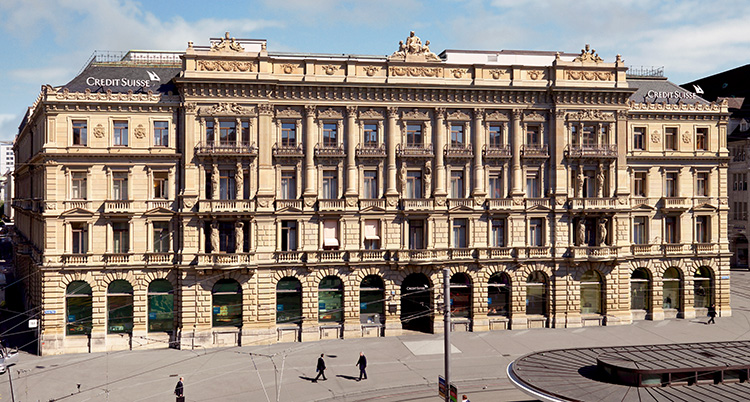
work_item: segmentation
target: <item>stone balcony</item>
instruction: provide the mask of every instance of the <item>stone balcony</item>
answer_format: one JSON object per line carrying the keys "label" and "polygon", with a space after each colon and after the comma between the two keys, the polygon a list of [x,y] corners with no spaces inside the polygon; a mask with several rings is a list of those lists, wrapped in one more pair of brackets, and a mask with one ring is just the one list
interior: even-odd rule
{"label": "stone balcony", "polygon": [[113,213],[123,213],[125,214],[134,212],[134,205],[133,201],[129,200],[105,200],[104,203],[104,213],[112,214]]}
{"label": "stone balcony", "polygon": [[64,265],[86,265],[92,261],[91,254],[77,253],[73,254],[65,254],[60,256],[60,262]]}
{"label": "stone balcony", "polygon": [[547,144],[542,145],[536,144],[532,145],[528,144],[522,144],[521,147],[521,156],[525,158],[545,158],[549,157],[549,150]]}
{"label": "stone balcony", "polygon": [[452,209],[461,207],[473,209],[474,207],[474,202],[473,198],[452,198],[447,200],[449,209]]}
{"label": "stone balcony", "polygon": [[92,202],[88,200],[71,200],[67,201],[63,201],[63,210],[68,210],[78,208],[86,210],[91,211],[92,206]]}
{"label": "stone balcony", "polygon": [[318,199],[318,210],[322,212],[327,212],[344,211],[346,208],[346,199]]}
{"label": "stone balcony", "polygon": [[489,198],[486,201],[487,209],[491,211],[507,211],[513,209],[514,205],[513,203],[513,199],[507,198],[503,199]]}
{"label": "stone balcony", "polygon": [[666,257],[672,256],[676,254],[683,254],[689,251],[688,245],[679,243],[667,243],[661,245],[662,251]]}
{"label": "stone balcony", "polygon": [[254,200],[199,200],[198,211],[202,213],[246,213],[255,211],[255,204]]}
{"label": "stone balcony", "polygon": [[173,210],[175,202],[173,200],[169,200],[163,199],[165,200],[150,200],[146,201],[146,210],[150,210],[158,208],[161,208],[169,210]]}
{"label": "stone balcony", "polygon": [[303,251],[298,251],[279,251],[275,252],[273,258],[276,263],[301,263],[306,262],[307,258],[306,257],[306,253]]}
{"label": "stone balcony", "polygon": [[658,198],[652,198],[640,196],[635,196],[630,198],[630,206],[633,208],[645,205],[651,208],[655,208],[658,202]]}
{"label": "stone balcony", "polygon": [[348,252],[344,250],[324,250],[322,251],[318,251],[314,253],[314,260],[308,256],[308,262],[331,263],[342,262],[348,261]]}
{"label": "stone balcony", "polygon": [[592,198],[585,197],[583,198],[570,198],[570,209],[574,211],[579,211],[583,210],[592,211],[606,211],[616,209],[618,208],[617,198]]}
{"label": "stone balcony", "polygon": [[304,157],[304,151],[301,145],[283,145],[275,144],[272,149],[273,156],[279,158],[300,158]]}
{"label": "stone balcony", "polygon": [[576,159],[613,159],[617,157],[618,153],[617,145],[609,144],[602,144],[600,145],[572,145],[568,146],[564,153],[567,158]]}
{"label": "stone balcony", "polygon": [[102,256],[102,262],[107,265],[114,265],[129,264],[132,259],[132,253],[107,253]]}
{"label": "stone balcony", "polygon": [[570,258],[577,260],[583,260],[596,261],[616,259],[618,256],[619,247],[613,246],[608,246],[576,246],[570,248]]}
{"label": "stone balcony", "polygon": [[516,247],[516,254],[518,259],[538,259],[551,258],[551,247],[547,246],[528,246],[524,247]]}
{"label": "stone balcony", "polygon": [[371,262],[384,261],[389,260],[390,252],[386,250],[360,250],[355,253],[356,257],[355,256],[356,260],[363,262]]}
{"label": "stone balcony", "polygon": [[211,143],[201,142],[195,147],[195,152],[197,156],[209,156],[213,157],[218,156],[258,156],[258,149],[256,145],[248,142],[236,141],[232,142],[226,141],[216,141]]}
{"label": "stone balcony", "polygon": [[168,252],[163,253],[155,252],[148,252],[143,255],[143,261],[148,265],[170,265],[174,263],[174,253]]}
{"label": "stone balcony", "polygon": [[446,158],[459,159],[469,159],[473,158],[474,154],[473,150],[469,144],[453,145],[449,144],[445,145],[444,154]]}
{"label": "stone balcony", "polygon": [[692,246],[694,252],[695,252],[696,256],[700,256],[709,257],[713,254],[719,253],[719,248],[718,244],[712,243],[694,243]]}
{"label": "stone balcony", "polygon": [[275,210],[278,211],[283,209],[290,208],[299,210],[303,210],[304,201],[301,199],[275,199]]}
{"label": "stone balcony", "polygon": [[662,208],[666,210],[686,210],[692,207],[692,202],[690,198],[684,197],[662,197]]}
{"label": "stone balcony", "polygon": [[551,207],[551,203],[550,199],[546,198],[526,198],[525,201],[525,205],[526,209],[537,207],[549,208]]}
{"label": "stone balcony", "polygon": [[434,199],[402,199],[401,201],[403,210],[412,212],[417,211],[430,211],[434,209]]}
{"label": "stone balcony", "polygon": [[197,254],[198,265],[227,266],[239,266],[254,263],[255,259],[254,253],[203,253],[201,254]]}
{"label": "stone balcony", "polygon": [[408,157],[419,158],[430,158],[434,157],[434,153],[432,145],[426,144],[397,144],[397,156],[404,158],[410,158]]}
{"label": "stone balcony", "polygon": [[640,256],[651,255],[656,254],[660,252],[660,248],[658,245],[650,244],[632,244],[631,247],[631,253],[635,256]]}
{"label": "stone balcony", "polygon": [[367,145],[359,144],[356,149],[356,156],[360,158],[385,158],[387,154],[386,150],[385,145]]}
{"label": "stone balcony", "polygon": [[374,208],[385,209],[386,207],[386,200],[384,199],[359,199],[359,206],[360,210],[368,208]]}
{"label": "stone balcony", "polygon": [[505,144],[498,145],[485,145],[483,149],[483,154],[485,159],[507,159],[511,157],[511,150],[509,145]]}
{"label": "stone balcony", "polygon": [[346,156],[346,153],[342,145],[330,145],[316,144],[314,151],[315,157],[322,158],[342,158]]}
{"label": "stone balcony", "polygon": [[514,249],[511,247],[490,247],[488,248],[483,248],[477,249],[477,257],[481,260],[509,260],[514,258]]}

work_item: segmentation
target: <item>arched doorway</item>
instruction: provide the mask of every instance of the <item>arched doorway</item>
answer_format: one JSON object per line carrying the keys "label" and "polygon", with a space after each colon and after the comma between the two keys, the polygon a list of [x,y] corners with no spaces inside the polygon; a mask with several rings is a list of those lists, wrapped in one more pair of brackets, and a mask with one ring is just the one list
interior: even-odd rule
{"label": "arched doorway", "polygon": [[161,332],[172,331],[174,328],[174,294],[172,285],[167,279],[156,279],[149,284],[147,296],[148,302],[148,332]]}
{"label": "arched doorway", "polygon": [[707,267],[700,267],[695,271],[694,278],[694,308],[707,308],[713,303],[713,276],[711,270]]}
{"label": "arched doorway", "polygon": [[114,280],[109,284],[107,294],[107,306],[108,311],[107,318],[108,322],[107,327],[107,333],[111,334],[120,333],[131,333],[133,326],[133,289],[130,283],[124,280]]}
{"label": "arched doorway", "polygon": [[451,316],[457,318],[471,318],[471,296],[471,281],[468,275],[464,273],[457,273],[452,275],[450,281],[450,300]]}
{"label": "arched doorway", "polygon": [[526,286],[526,315],[547,316],[547,306],[548,298],[547,279],[546,275],[540,271],[534,271],[528,276]]}
{"label": "arched doorway", "polygon": [[92,289],[90,285],[83,281],[73,281],[66,287],[66,335],[84,335],[91,333],[93,305],[92,300]]}
{"label": "arched doorway", "polygon": [[508,275],[504,273],[495,273],[490,277],[488,285],[488,316],[500,316],[509,317],[510,305],[510,279]]}
{"label": "arched doorway", "polygon": [[596,314],[601,315],[603,314],[602,291],[602,277],[596,270],[588,270],[581,276],[580,285],[580,289],[581,307],[580,305],[581,314]]}
{"label": "arched doorway", "polygon": [[401,316],[402,328],[404,329],[429,333],[433,333],[433,325],[432,291],[429,279],[423,274],[417,272],[406,277],[402,283],[401,290]]}
{"label": "arched doorway", "polygon": [[634,270],[631,276],[630,282],[631,294],[631,310],[635,310],[639,311],[648,312],[651,310],[650,299],[650,277],[648,271],[643,268],[639,268]]}
{"label": "arched doorway", "polygon": [[681,297],[682,280],[679,271],[674,267],[670,267],[664,272],[662,282],[663,280],[663,310],[674,310],[681,311],[682,302]]}

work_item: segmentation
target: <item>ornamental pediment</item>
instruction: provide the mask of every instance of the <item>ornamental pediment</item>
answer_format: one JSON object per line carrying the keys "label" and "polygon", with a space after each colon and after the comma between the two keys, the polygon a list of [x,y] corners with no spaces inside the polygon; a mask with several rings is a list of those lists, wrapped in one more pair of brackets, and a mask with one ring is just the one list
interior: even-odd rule
{"label": "ornamental pediment", "polygon": [[318,118],[321,119],[325,118],[330,119],[342,119],[343,115],[341,111],[332,108],[328,108],[328,109],[318,111]]}
{"label": "ornamental pediment", "polygon": [[360,213],[364,213],[371,212],[380,213],[385,212],[385,209],[376,205],[372,205],[365,208],[361,209]]}
{"label": "ornamental pediment", "polygon": [[283,207],[277,210],[276,213],[299,213],[303,212],[302,209],[296,207],[292,205],[291,205]]}
{"label": "ornamental pediment", "polygon": [[144,216],[165,216],[170,215],[168,216],[174,215],[174,211],[161,207],[158,207],[151,209],[143,213]]}
{"label": "ornamental pediment", "polygon": [[615,117],[614,113],[608,112],[603,112],[599,110],[593,109],[586,109],[576,112],[569,112],[566,116],[568,121],[614,121]]}
{"label": "ornamental pediment", "polygon": [[544,212],[551,211],[551,208],[541,205],[535,205],[527,209],[527,211],[532,212]]}
{"label": "ornamental pediment", "polygon": [[93,216],[93,212],[79,207],[78,207],[67,210],[60,214],[60,217],[89,217]]}
{"label": "ornamental pediment", "polygon": [[411,31],[408,37],[403,41],[399,41],[399,45],[398,50],[388,57],[389,61],[422,62],[440,62],[441,60],[438,56],[429,50],[430,41],[428,40],[423,44],[420,38],[416,36],[414,31]]}
{"label": "ornamental pediment", "polygon": [[532,112],[524,114],[523,119],[525,121],[538,121],[542,122],[546,120],[546,117],[542,114],[536,111],[532,111]]}
{"label": "ornamental pediment", "polygon": [[300,119],[302,118],[302,114],[300,110],[290,107],[285,108],[287,109],[278,109],[274,112],[276,112],[276,118],[289,118]]}
{"label": "ornamental pediment", "polygon": [[199,115],[222,116],[246,116],[254,114],[256,108],[252,107],[245,107],[233,102],[220,102],[211,106],[206,106],[199,108],[198,113]]}
{"label": "ornamental pediment", "polygon": [[360,119],[383,119],[384,117],[382,111],[376,110],[375,110],[371,108],[367,110],[360,111],[359,116]]}
{"label": "ornamental pediment", "polygon": [[494,111],[486,114],[485,120],[490,121],[507,121],[509,120],[508,115],[507,113],[499,111]]}
{"label": "ornamental pediment", "polygon": [[403,112],[402,117],[403,120],[429,120],[430,118],[429,114],[427,112],[423,112],[416,108],[412,110],[407,112]]}
{"label": "ornamental pediment", "polygon": [[448,120],[457,120],[468,121],[472,118],[469,115],[460,110],[458,110],[448,114],[447,117]]}
{"label": "ornamental pediment", "polygon": [[473,212],[474,210],[468,206],[463,204],[459,205],[457,205],[457,206],[448,210],[448,212],[454,213],[463,212]]}

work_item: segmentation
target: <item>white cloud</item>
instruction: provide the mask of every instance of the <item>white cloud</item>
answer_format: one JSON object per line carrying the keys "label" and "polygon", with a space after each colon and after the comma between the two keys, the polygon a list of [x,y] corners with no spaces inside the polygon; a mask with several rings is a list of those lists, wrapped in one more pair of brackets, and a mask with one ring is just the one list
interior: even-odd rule
{"label": "white cloud", "polygon": [[17,133],[19,124],[20,124],[22,116],[18,115],[8,114],[0,114],[0,141],[12,141]]}

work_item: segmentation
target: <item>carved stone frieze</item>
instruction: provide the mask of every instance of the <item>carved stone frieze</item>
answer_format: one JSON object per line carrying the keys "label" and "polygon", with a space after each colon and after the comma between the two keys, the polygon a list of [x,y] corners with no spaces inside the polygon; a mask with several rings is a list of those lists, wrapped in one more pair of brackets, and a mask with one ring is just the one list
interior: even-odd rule
{"label": "carved stone frieze", "polygon": [[125,93],[114,93],[110,90],[103,92],[94,93],[88,88],[83,91],[85,92],[71,92],[66,87],[61,91],[57,92],[53,92],[57,100],[80,100],[103,101],[124,101],[147,102],[157,102],[161,100],[162,96],[161,94],[156,94],[149,90],[147,93],[134,93],[131,89]]}
{"label": "carved stone frieze", "polygon": [[402,119],[407,120],[427,120],[430,118],[428,113],[427,112],[423,112],[416,108],[412,110],[407,112],[403,112],[402,117]]}
{"label": "carved stone frieze", "polygon": [[280,109],[276,110],[276,117],[279,118],[298,118],[296,119],[302,118],[302,115],[300,111],[291,107],[288,107],[284,109]]}
{"label": "carved stone frieze", "polygon": [[254,63],[249,61],[223,60],[198,60],[199,71],[213,71],[236,72],[254,72]]}
{"label": "carved stone frieze", "polygon": [[244,52],[243,46],[239,43],[235,41],[235,38],[229,36],[229,32],[225,32],[225,37],[219,41],[211,44],[211,51],[214,52],[228,51],[239,52]]}
{"label": "carved stone frieze", "polygon": [[360,111],[359,116],[360,119],[383,119],[383,113],[380,111],[371,108],[367,110]]}
{"label": "carved stone frieze", "polygon": [[326,75],[334,75],[340,68],[339,66],[333,65],[322,65],[321,68]]}
{"label": "carved stone frieze", "polygon": [[281,69],[281,71],[285,74],[299,74],[301,69],[301,65],[297,64],[286,63],[280,65]]}
{"label": "carved stone frieze", "polygon": [[523,116],[523,120],[526,121],[545,121],[546,117],[542,114],[541,114],[537,111],[532,111],[532,112],[524,114]]}
{"label": "carved stone frieze", "polygon": [[401,67],[395,66],[390,66],[390,75],[395,76],[427,77],[441,77],[443,74],[443,67],[427,67],[417,66],[411,67],[405,66]]}
{"label": "carved stone frieze", "polygon": [[453,77],[458,79],[463,78],[464,75],[469,74],[469,70],[465,68],[454,68],[456,69],[451,69],[450,71]]}
{"label": "carved stone frieze", "polygon": [[576,112],[571,112],[567,113],[567,119],[570,121],[614,121],[614,113],[606,113],[596,109],[586,109]]}
{"label": "carved stone frieze", "polygon": [[615,75],[610,71],[577,71],[567,70],[566,75],[567,79],[572,80],[599,81],[612,81]]}
{"label": "carved stone frieze", "polygon": [[199,114],[204,115],[209,115],[213,116],[218,115],[248,115],[252,113],[253,109],[244,107],[236,103],[232,102],[220,102],[216,104],[209,107],[201,107],[199,110]]}
{"label": "carved stone frieze", "polygon": [[497,111],[493,111],[489,113],[488,112],[485,118],[488,121],[508,121],[509,118],[507,112]]}
{"label": "carved stone frieze", "polygon": [[96,124],[98,125],[94,127],[93,132],[93,133],[96,138],[103,138],[105,134],[105,130],[102,124]]}
{"label": "carved stone frieze", "polygon": [[495,68],[497,69],[492,69],[487,71],[492,79],[498,80],[499,79],[508,79],[510,78],[510,74],[509,69],[499,69]]}
{"label": "carved stone frieze", "polygon": [[532,80],[539,80],[543,78],[544,78],[544,70],[531,70],[527,71],[527,76]]}
{"label": "carved stone frieze", "polygon": [[409,37],[404,41],[399,41],[399,49],[387,58],[390,60],[421,61],[434,61],[438,62],[442,60],[437,55],[430,51],[429,47],[430,41],[426,41],[423,45],[419,36],[416,36],[414,31],[411,31]]}
{"label": "carved stone frieze", "polygon": [[146,131],[143,125],[141,124],[139,124],[134,130],[134,136],[139,139],[143,139],[146,135]]}
{"label": "carved stone frieze", "polygon": [[344,118],[340,110],[337,110],[332,108],[328,108],[328,109],[318,111],[318,118],[340,119]]}
{"label": "carved stone frieze", "polygon": [[271,104],[259,104],[257,107],[258,113],[259,115],[268,116],[273,116],[274,108],[275,107]]}
{"label": "carved stone frieze", "polygon": [[378,72],[382,69],[380,67],[376,66],[364,66],[362,67],[365,72],[366,75],[370,77],[375,76],[377,72]]}
{"label": "carved stone frieze", "polygon": [[460,110],[457,110],[453,112],[448,114],[447,119],[450,120],[457,120],[468,121],[472,118],[469,115]]}
{"label": "carved stone frieze", "polygon": [[194,113],[197,109],[197,104],[194,102],[185,102],[183,106],[186,113]]}

